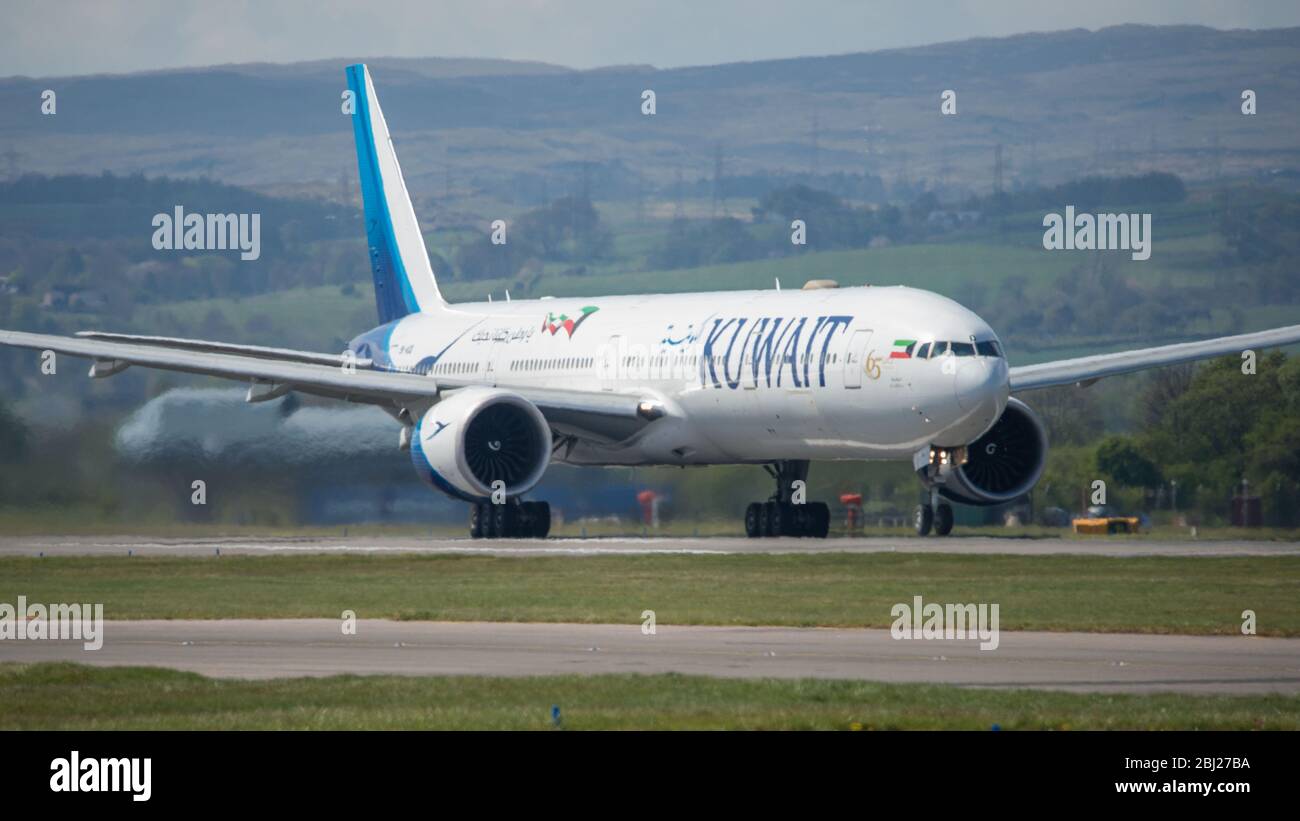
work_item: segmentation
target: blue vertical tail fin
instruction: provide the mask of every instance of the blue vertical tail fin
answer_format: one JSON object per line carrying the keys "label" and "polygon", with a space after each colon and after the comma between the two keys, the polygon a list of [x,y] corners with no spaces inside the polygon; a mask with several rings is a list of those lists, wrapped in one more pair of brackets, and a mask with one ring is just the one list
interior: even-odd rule
{"label": "blue vertical tail fin", "polygon": [[354,98],[353,123],[370,258],[380,323],[387,323],[412,313],[437,311],[445,308],[385,121],[368,70],[363,63],[346,68],[348,84]]}

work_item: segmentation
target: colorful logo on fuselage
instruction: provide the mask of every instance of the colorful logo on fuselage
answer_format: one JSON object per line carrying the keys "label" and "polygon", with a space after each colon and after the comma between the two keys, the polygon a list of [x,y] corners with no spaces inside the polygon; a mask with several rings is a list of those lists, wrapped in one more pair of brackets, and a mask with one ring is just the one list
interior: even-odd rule
{"label": "colorful logo on fuselage", "polygon": [[890,359],[910,359],[913,346],[916,344],[916,340],[910,339],[898,339],[893,341],[893,348],[890,354]]}
{"label": "colorful logo on fuselage", "polygon": [[581,314],[576,319],[565,314],[559,314],[549,313],[543,323],[542,330],[554,336],[562,328],[567,334],[571,338],[582,323],[592,314],[599,310],[596,306],[586,306],[581,309]]}

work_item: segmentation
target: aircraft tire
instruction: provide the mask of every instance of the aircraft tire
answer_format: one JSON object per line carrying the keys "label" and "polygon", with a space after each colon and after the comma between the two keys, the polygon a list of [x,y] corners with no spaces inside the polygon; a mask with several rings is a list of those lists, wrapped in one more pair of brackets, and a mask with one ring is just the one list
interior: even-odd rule
{"label": "aircraft tire", "polygon": [[757,538],[762,536],[762,522],[764,514],[762,503],[754,502],[748,505],[745,512],[744,519],[745,533],[748,538]]}
{"label": "aircraft tire", "polygon": [[472,504],[470,511],[469,534],[471,539],[480,539],[485,538],[488,515],[484,503],[481,502]]}
{"label": "aircraft tire", "polygon": [[810,527],[808,535],[814,538],[822,539],[827,538],[829,532],[830,514],[829,505],[824,502],[815,502],[810,505]]}
{"label": "aircraft tire", "polygon": [[533,507],[529,531],[532,538],[544,539],[548,536],[551,525],[551,514],[549,502],[540,501],[531,503]]}
{"label": "aircraft tire", "polygon": [[934,533],[938,536],[946,536],[950,534],[953,528],[954,520],[954,515],[952,507],[948,504],[944,503],[940,503],[934,510]]}
{"label": "aircraft tire", "polygon": [[929,535],[933,525],[934,515],[930,505],[922,505],[918,505],[914,512],[914,527],[917,535],[923,537]]}

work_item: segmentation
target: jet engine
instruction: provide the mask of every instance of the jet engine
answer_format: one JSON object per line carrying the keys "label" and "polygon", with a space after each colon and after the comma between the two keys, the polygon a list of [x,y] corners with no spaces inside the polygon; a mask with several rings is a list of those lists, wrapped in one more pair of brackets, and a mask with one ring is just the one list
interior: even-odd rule
{"label": "jet engine", "polygon": [[1028,405],[1013,397],[996,423],[977,440],[965,448],[965,460],[940,465],[939,473],[943,480],[938,491],[950,500],[975,505],[994,505],[1013,500],[1032,489],[1041,476],[1045,466],[1048,449],[1046,429],[1040,418]]}
{"label": "jet engine", "polygon": [[468,501],[490,499],[498,481],[507,496],[517,496],[533,488],[541,478],[549,464],[552,442],[550,426],[537,407],[521,396],[506,390],[481,387],[459,389],[429,409],[415,426],[411,434],[410,455],[417,472],[423,480],[450,495]]}

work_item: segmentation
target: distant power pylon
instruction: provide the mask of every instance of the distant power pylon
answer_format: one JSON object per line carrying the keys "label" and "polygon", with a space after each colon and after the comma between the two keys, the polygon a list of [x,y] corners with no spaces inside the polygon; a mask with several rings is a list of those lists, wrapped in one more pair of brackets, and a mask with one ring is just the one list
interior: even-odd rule
{"label": "distant power pylon", "polygon": [[945,141],[940,148],[940,164],[938,170],[939,185],[942,189],[946,189],[949,185],[952,168],[950,160],[950,145]]}
{"label": "distant power pylon", "polygon": [[720,143],[715,146],[712,193],[711,216],[716,219],[718,215],[720,204],[725,212],[725,196],[722,190],[723,162],[723,156],[722,147]]}
{"label": "distant power pylon", "polygon": [[25,155],[11,147],[0,155],[6,160],[7,174],[8,179],[17,179],[19,175],[18,168],[18,160]]}
{"label": "distant power pylon", "polygon": [[636,171],[635,196],[635,219],[637,223],[644,223],[645,219],[645,201],[644,178],[640,171]]}
{"label": "distant power pylon", "polygon": [[819,176],[820,171],[819,142],[819,120],[818,113],[814,110],[812,123],[811,142],[811,172],[813,177]]}
{"label": "distant power pylon", "polygon": [[339,192],[341,199],[344,204],[352,204],[351,183],[352,174],[349,169],[344,169],[339,176]]}
{"label": "distant power pylon", "polygon": [[862,126],[866,146],[865,153],[864,172],[868,175],[883,173],[883,169],[878,162],[878,147],[876,142],[877,134],[881,130],[881,126],[869,124]]}
{"label": "distant power pylon", "polygon": [[1003,191],[1003,175],[1004,171],[1003,158],[1003,145],[999,142],[995,147],[994,171],[993,172],[993,191],[995,195],[1000,195]]}

